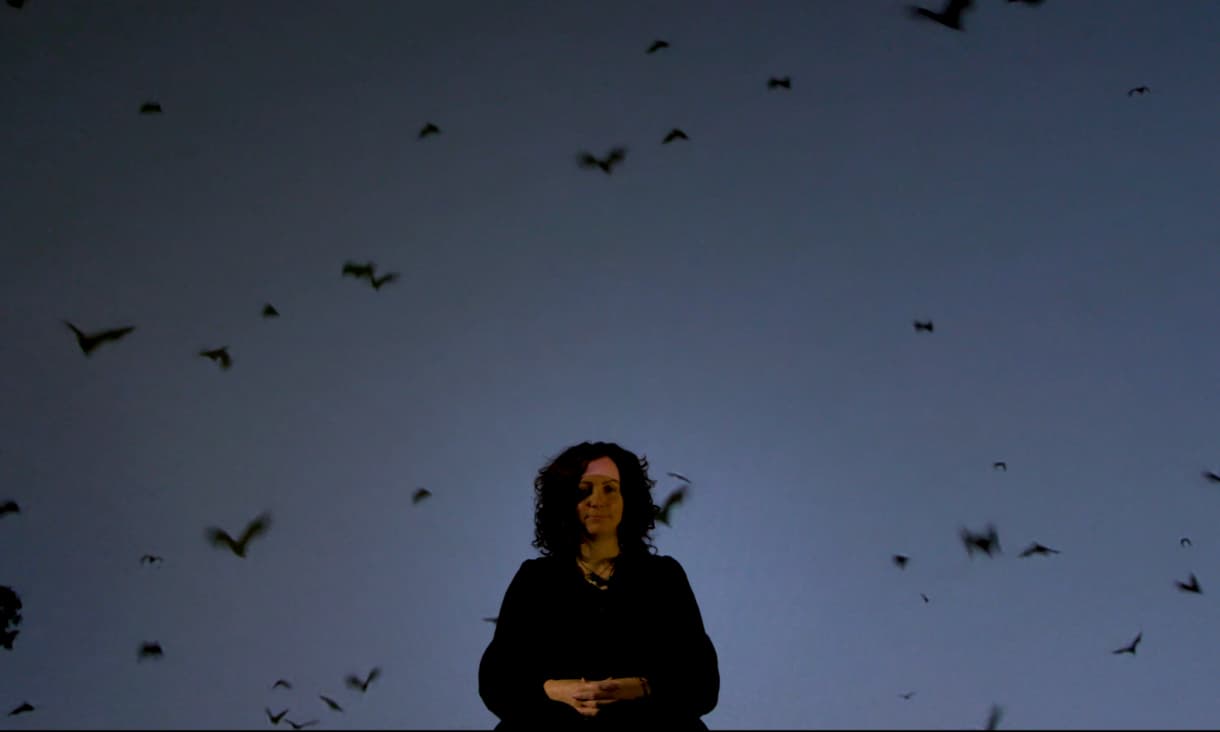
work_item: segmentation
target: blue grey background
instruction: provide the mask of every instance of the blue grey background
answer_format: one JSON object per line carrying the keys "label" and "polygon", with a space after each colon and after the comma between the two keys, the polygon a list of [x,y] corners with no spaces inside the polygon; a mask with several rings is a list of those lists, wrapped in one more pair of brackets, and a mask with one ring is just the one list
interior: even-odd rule
{"label": "blue grey background", "polygon": [[[0,499],[17,499],[23,513],[0,518],[0,581],[22,595],[25,620],[12,652],[0,652],[0,713],[28,699],[37,711],[0,720],[4,729],[262,727],[265,706],[324,728],[490,728],[497,722],[477,697],[477,665],[507,584],[532,549],[532,476],[550,457],[579,440],[613,440],[650,458],[658,502],[687,475],[691,494],[654,542],[685,567],[720,658],[721,694],[710,728],[979,728],[993,703],[1004,707],[1003,727],[1213,728],[1220,720],[1220,488],[1200,475],[1220,468],[1220,289],[1220,4],[1207,0],[1050,0],[1039,7],[978,0],[961,34],[909,16],[900,2],[260,2],[31,0],[22,11],[0,7],[0,374]],[[209,524],[235,531],[266,509],[274,524],[243,561],[204,542]],[[91,331],[132,323],[136,332],[83,358],[63,318]],[[1003,554],[968,558],[957,531],[997,523]],[[339,273],[344,260],[371,260],[402,278],[379,291]],[[577,168],[576,152],[629,148],[614,175]],[[342,687],[344,674],[385,671],[363,697]],[[228,344],[230,372],[195,353]],[[1016,558],[1034,540],[1063,551],[1059,556]],[[165,658],[136,663],[144,640],[161,641]],[[1143,630],[1138,656],[1111,654]],[[792,91],[767,91],[766,78],[786,75]],[[164,105],[161,117],[136,114],[149,98]],[[1194,571],[1204,594],[1174,589]],[[332,695],[347,711],[330,712],[316,694]],[[935,333],[915,333],[913,319],[933,319]],[[660,145],[671,126],[691,140]],[[443,133],[416,139],[428,120]],[[672,48],[643,53],[659,37]]]}

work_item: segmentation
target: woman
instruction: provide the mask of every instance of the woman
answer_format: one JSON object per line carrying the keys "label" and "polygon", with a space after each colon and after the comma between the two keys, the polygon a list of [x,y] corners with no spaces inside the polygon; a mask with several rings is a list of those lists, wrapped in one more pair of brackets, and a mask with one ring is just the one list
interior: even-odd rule
{"label": "woman", "polygon": [[505,592],[492,641],[483,654],[479,668],[479,694],[488,709],[500,719],[497,730],[551,726],[599,728],[656,723],[663,729],[707,730],[700,717],[715,708],[719,691],[718,655],[704,628],[697,601],[682,567],[673,557],[658,555],[649,538],[658,507],[652,502],[647,460],[611,442],[583,443],[568,448],[541,470],[535,479],[535,546],[543,556],[524,561]]}

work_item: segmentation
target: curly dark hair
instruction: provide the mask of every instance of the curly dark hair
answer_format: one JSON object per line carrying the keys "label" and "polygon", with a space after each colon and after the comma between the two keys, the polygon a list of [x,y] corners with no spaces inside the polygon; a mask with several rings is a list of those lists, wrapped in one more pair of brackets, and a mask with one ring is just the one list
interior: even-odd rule
{"label": "curly dark hair", "polygon": [[652,500],[651,490],[656,482],[648,476],[648,460],[612,442],[590,442],[586,441],[567,448],[540,469],[534,481],[535,495],[535,538],[532,545],[544,555],[578,556],[583,529],[574,506],[580,502],[579,482],[589,463],[604,456],[611,459],[619,470],[624,512],[617,531],[621,555],[657,554],[650,537],[659,507]]}

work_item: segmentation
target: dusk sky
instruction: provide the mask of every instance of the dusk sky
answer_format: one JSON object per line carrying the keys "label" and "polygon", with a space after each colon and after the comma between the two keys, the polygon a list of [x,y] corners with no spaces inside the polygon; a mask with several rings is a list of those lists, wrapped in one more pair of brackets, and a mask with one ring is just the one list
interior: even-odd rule
{"label": "dusk sky", "polygon": [[[507,584],[533,549],[533,476],[552,456],[580,441],[612,440],[648,458],[659,504],[685,474],[692,488],[653,543],[684,566],[719,658],[721,689],[709,728],[981,728],[994,703],[1006,728],[1214,728],[1220,721],[1220,488],[1203,474],[1220,468],[1220,1],[1048,0],[1040,5],[976,0],[960,32],[911,15],[901,1],[453,2],[274,0],[28,0],[23,8],[0,7],[0,497],[21,507],[0,517],[0,584],[19,593],[24,619],[11,651],[0,648],[0,729],[270,727],[264,707],[321,728],[493,728],[497,721],[479,699],[476,674]],[[210,525],[235,533],[265,510],[273,522],[242,559],[206,541]],[[135,331],[84,356],[65,320],[89,332],[134,325]],[[1001,553],[968,556],[958,532],[996,526]],[[400,275],[379,289],[340,272],[349,259]],[[576,161],[618,146],[628,151],[610,175]],[[361,695],[342,682],[377,665],[384,673]],[[161,643],[163,659],[136,660],[144,641]],[[227,345],[231,370],[198,354]],[[1033,541],[1062,553],[1020,558]],[[1112,654],[1143,632],[1137,654]],[[1202,594],[1177,589],[1194,572]],[[661,144],[673,127],[690,138]]]}

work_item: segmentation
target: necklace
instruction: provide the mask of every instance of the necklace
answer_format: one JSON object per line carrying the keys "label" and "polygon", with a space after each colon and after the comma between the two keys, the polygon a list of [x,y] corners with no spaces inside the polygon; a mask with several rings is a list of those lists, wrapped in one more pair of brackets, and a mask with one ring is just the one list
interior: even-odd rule
{"label": "necklace", "polygon": [[[605,589],[608,585],[608,578],[604,578],[597,573],[594,569],[585,564],[583,560],[578,557],[577,560],[578,564],[584,572],[584,577],[587,582],[599,589]],[[615,557],[608,560],[608,574],[613,575]]]}

